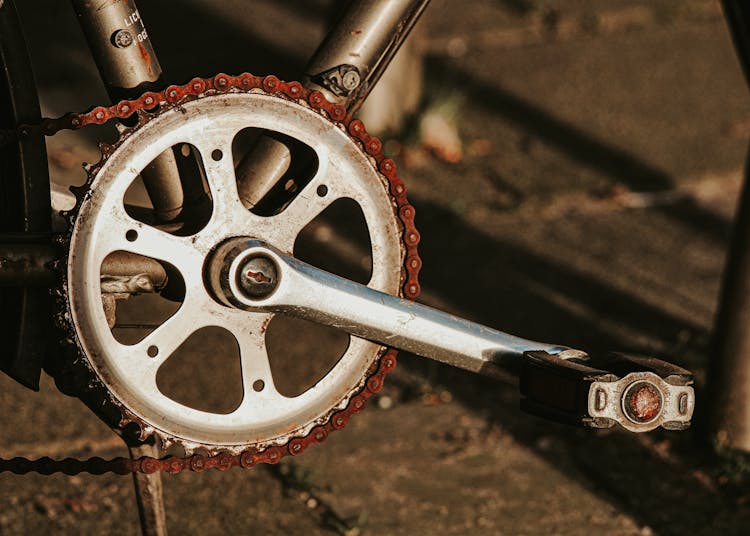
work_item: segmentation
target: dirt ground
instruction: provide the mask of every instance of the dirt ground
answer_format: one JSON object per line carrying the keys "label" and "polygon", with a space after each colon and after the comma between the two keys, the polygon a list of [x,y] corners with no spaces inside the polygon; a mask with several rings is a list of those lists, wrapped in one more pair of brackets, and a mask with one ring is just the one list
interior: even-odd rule
{"label": "dirt ground", "polygon": [[[401,137],[386,137],[408,186],[422,238],[424,302],[511,333],[589,350],[614,349],[657,355],[696,371],[699,408],[721,275],[750,132],[750,98],[719,7],[714,1],[433,0],[425,17],[419,46],[425,51],[425,93],[421,113],[440,117],[461,140],[461,158],[452,162],[427,149],[419,120]],[[167,520],[171,534],[334,534],[403,535],[442,534],[744,534],[750,524],[750,477],[740,462],[714,460],[698,447],[698,432],[631,435],[621,431],[593,432],[552,424],[519,412],[517,389],[405,354],[379,397],[343,431],[280,466],[165,477]],[[140,1],[140,8],[170,82],[223,72],[275,73],[286,79],[297,78],[326,25],[326,1]],[[138,534],[139,526],[130,478],[111,476],[1,476],[0,534]],[[79,402],[61,395],[46,377],[38,395],[2,376],[0,380],[0,456],[110,456],[126,454],[120,440]],[[17,1],[33,40],[31,49],[46,116],[83,109],[106,100],[67,4],[50,0]],[[80,162],[96,159],[92,141],[60,134],[49,141],[51,172],[59,183],[81,181]],[[218,396],[222,385],[207,385]]]}

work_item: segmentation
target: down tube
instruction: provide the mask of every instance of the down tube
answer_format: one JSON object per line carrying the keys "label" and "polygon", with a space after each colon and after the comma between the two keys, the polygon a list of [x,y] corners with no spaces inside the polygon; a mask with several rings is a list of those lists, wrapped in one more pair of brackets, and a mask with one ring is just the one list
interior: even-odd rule
{"label": "down tube", "polygon": [[305,85],[324,92],[329,99],[345,106],[350,113],[356,111],[370,92],[429,3],[429,0],[360,0],[351,2],[337,23],[314,54],[307,66],[305,76]]}

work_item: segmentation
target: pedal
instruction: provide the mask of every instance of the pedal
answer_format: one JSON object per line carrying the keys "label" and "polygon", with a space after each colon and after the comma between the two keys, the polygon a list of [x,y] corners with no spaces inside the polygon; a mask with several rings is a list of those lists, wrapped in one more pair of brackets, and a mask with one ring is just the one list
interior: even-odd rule
{"label": "pedal", "polygon": [[671,430],[680,430],[689,428],[694,408],[695,399],[692,374],[687,370],[656,358],[619,353],[610,353],[600,356],[591,356],[579,351],[570,350],[555,354],[539,351],[525,352],[520,378],[521,408],[525,411],[554,421],[594,428],[609,428],[617,424],[632,432],[645,432],[660,427]]}

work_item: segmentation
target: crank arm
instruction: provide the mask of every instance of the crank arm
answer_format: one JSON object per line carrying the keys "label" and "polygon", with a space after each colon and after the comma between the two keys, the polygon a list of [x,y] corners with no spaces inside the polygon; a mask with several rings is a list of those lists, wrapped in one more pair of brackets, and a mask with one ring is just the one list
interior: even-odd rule
{"label": "crank arm", "polygon": [[689,427],[694,405],[692,377],[688,371],[657,359],[615,354],[594,359],[583,352],[560,346],[523,339],[440,311],[433,308],[386,294],[316,268],[258,241],[239,238],[235,246],[225,248],[213,259],[207,282],[216,298],[226,305],[250,311],[283,313],[340,329],[358,337],[401,349],[476,373],[485,373],[498,367],[519,376],[524,410],[556,420],[593,427],[611,427],[617,422],[630,431],[649,431],[661,425],[672,430]]}

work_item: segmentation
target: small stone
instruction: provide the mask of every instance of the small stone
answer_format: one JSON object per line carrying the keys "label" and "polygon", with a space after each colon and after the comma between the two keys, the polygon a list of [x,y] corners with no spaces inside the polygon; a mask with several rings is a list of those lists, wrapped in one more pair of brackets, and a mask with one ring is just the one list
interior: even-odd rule
{"label": "small stone", "polygon": [[393,405],[393,401],[392,398],[386,395],[384,395],[380,397],[379,396],[377,404],[380,409],[385,410],[391,409]]}

